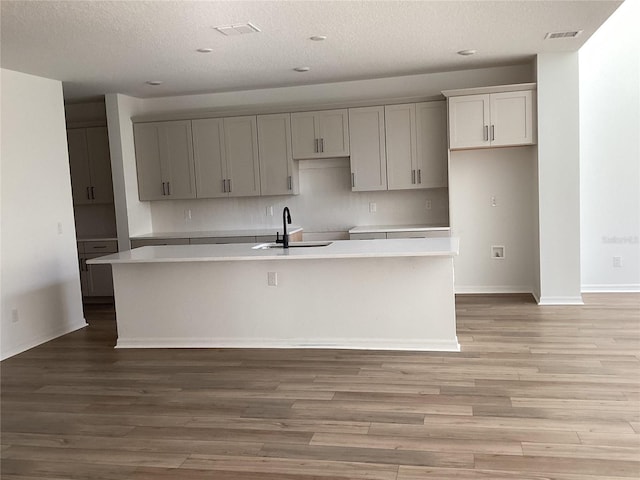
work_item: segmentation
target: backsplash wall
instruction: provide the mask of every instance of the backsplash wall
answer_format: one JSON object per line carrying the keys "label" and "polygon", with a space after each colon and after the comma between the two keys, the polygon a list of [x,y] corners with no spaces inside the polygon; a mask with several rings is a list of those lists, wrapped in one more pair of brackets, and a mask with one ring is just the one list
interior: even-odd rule
{"label": "backsplash wall", "polygon": [[[295,196],[280,196],[164,201],[151,202],[153,232],[169,232],[258,228],[282,225],[282,210],[286,205],[291,209],[292,223],[303,227],[306,233],[329,233],[338,238],[355,225],[448,224],[448,194],[445,188],[438,189],[370,192],[351,192],[349,158],[310,160],[299,160],[300,194]],[[370,213],[370,203],[376,203],[376,213]],[[273,207],[273,216],[266,215],[268,207]],[[431,209],[426,208],[427,199],[431,201]],[[192,215],[188,219],[189,209]]]}

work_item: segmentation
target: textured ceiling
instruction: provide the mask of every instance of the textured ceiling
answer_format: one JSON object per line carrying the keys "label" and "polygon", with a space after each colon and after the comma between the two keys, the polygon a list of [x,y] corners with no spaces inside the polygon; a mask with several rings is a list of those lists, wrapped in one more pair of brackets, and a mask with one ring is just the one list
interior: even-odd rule
{"label": "textured ceiling", "polygon": [[[66,100],[78,100],[115,92],[141,97],[175,95],[297,85],[454,70],[520,63],[531,60],[536,53],[576,51],[622,2],[614,0],[600,1],[313,1],[65,1],[1,0],[1,66],[5,68],[62,80]],[[250,22],[262,29],[261,33],[226,37],[211,27]],[[585,30],[578,38],[544,41],[547,31]],[[462,57],[455,53],[463,49],[478,49],[476,56]],[[308,39],[313,35],[327,35],[327,41],[317,43]],[[296,66],[310,66],[311,70],[305,73],[293,72]],[[154,87],[145,84],[150,80],[162,80],[164,84]],[[212,54],[197,53],[197,48],[212,48]]]}

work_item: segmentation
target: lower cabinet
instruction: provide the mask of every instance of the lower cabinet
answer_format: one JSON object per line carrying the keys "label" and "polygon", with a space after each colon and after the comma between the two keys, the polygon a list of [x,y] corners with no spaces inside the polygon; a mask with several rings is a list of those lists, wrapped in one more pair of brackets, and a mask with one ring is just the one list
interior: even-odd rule
{"label": "lower cabinet", "polygon": [[80,277],[82,297],[106,297],[114,295],[112,274],[110,265],[87,265],[87,260],[117,252],[117,241],[80,241],[78,245]]}

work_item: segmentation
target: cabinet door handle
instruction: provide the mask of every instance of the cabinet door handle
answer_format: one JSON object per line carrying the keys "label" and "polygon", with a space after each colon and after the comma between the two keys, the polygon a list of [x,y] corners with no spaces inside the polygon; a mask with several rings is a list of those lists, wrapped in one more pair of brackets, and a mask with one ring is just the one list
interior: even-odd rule
{"label": "cabinet door handle", "polygon": [[171,195],[170,184],[170,182],[167,182],[167,195]]}
{"label": "cabinet door handle", "polygon": [[91,199],[90,192],[90,187],[86,187],[87,195],[87,199],[91,200],[89,199]]}
{"label": "cabinet door handle", "polygon": [[491,125],[491,141],[494,141],[495,139],[495,126],[493,125]]}
{"label": "cabinet door handle", "polygon": [[324,152],[324,140],[322,137],[320,140],[320,152]]}
{"label": "cabinet door handle", "polygon": [[223,193],[226,193],[227,189],[226,191],[226,179],[223,179],[222,182],[223,189]]}
{"label": "cabinet door handle", "polygon": [[355,188],[355,174],[353,171],[351,174],[351,180],[352,188]]}
{"label": "cabinet door handle", "polygon": [[228,179],[228,192],[231,193],[232,191],[232,186],[231,179]]}
{"label": "cabinet door handle", "polygon": [[166,186],[165,182],[162,182],[162,195],[164,196],[166,195],[165,184]]}
{"label": "cabinet door handle", "polygon": [[292,176],[288,176],[288,190],[292,190]]}
{"label": "cabinet door handle", "polygon": [[95,187],[93,186],[90,187],[91,191],[91,197],[94,201],[95,199]]}
{"label": "cabinet door handle", "polygon": [[411,174],[411,183],[414,184],[416,183],[415,179],[416,177],[416,171],[412,169]]}
{"label": "cabinet door handle", "polygon": [[417,183],[420,184],[421,184],[421,169],[418,169],[417,172],[418,172],[417,175],[418,175],[417,179]]}
{"label": "cabinet door handle", "polygon": [[319,151],[319,141],[318,139],[314,139],[314,153],[318,153]]}
{"label": "cabinet door handle", "polygon": [[488,141],[489,140],[488,131],[488,127],[486,124],[484,127],[484,135],[483,137],[484,141]]}

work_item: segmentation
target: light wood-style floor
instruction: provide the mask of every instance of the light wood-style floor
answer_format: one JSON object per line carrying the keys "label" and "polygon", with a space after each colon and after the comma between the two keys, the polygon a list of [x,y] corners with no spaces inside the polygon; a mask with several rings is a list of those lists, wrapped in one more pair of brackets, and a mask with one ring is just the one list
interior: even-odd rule
{"label": "light wood-style floor", "polygon": [[87,308],[89,327],[2,362],[1,476],[3,480],[68,479],[312,480],[365,479],[396,480],[440,479],[605,480],[640,478],[640,295],[587,295],[585,307],[539,307],[527,296],[462,296],[457,300],[458,330],[462,353],[430,353],[316,350],[116,350],[114,312],[104,307]]}

